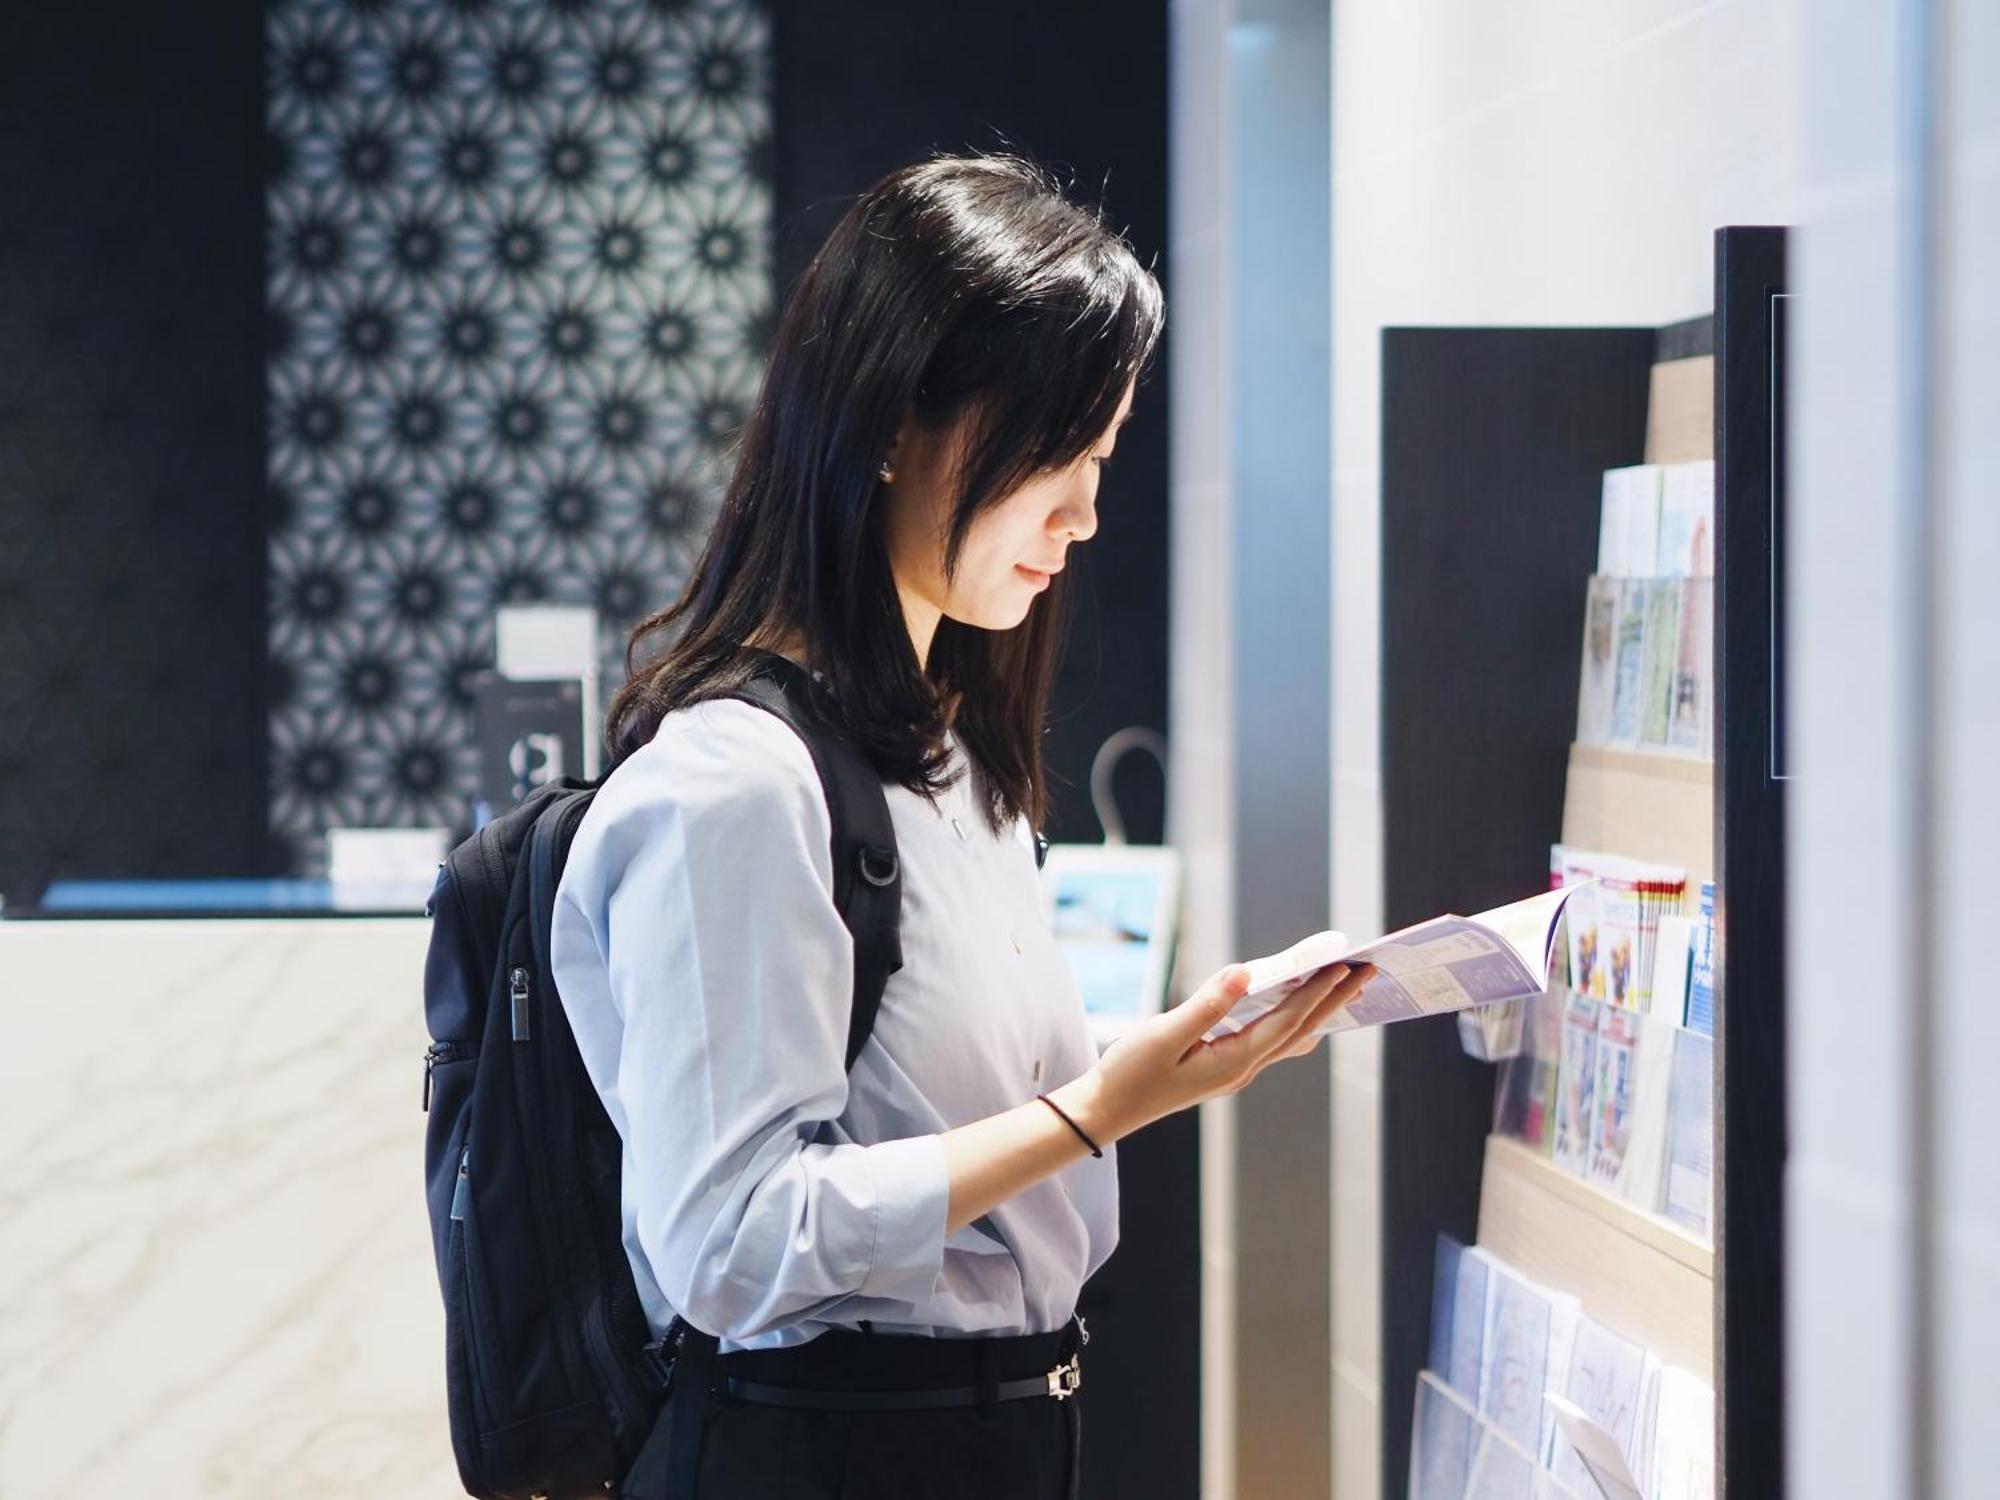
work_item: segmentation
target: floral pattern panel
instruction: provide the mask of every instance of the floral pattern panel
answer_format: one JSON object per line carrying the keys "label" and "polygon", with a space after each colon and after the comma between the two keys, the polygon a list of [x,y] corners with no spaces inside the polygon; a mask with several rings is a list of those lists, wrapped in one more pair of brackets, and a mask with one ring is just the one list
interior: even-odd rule
{"label": "floral pattern panel", "polygon": [[495,609],[532,600],[596,605],[607,696],[620,680],[629,625],[678,594],[717,500],[731,446],[755,393],[773,315],[768,17],[762,5],[722,0],[512,0],[280,0],[267,8],[267,159],[270,823],[291,875],[323,875],[328,827],[433,825],[468,831],[475,769],[470,682],[493,662]]}

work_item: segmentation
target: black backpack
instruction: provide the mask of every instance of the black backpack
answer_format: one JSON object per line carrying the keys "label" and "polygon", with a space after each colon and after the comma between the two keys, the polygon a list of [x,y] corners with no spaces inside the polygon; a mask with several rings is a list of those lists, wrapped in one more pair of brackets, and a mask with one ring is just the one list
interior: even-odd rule
{"label": "black backpack", "polygon": [[[555,892],[572,839],[603,777],[591,782],[567,776],[546,784],[458,844],[442,864],[425,911],[433,920],[423,981],[428,1030],[424,1088],[428,1212],[445,1312],[445,1373],[451,1440],[466,1493],[495,1500],[604,1496],[624,1477],[656,1422],[676,1355],[688,1340],[716,1341],[676,1316],[665,1338],[654,1340],[623,1248],[620,1198],[622,1144],[581,1061],[550,972],[549,942]],[[846,1060],[850,1068],[869,1035],[887,977],[900,968],[900,868],[883,784],[864,756],[813,710],[819,686],[790,659],[762,651],[755,677],[733,695],[772,710],[801,735],[812,754],[830,805],[836,902],[855,940],[854,992]]]}

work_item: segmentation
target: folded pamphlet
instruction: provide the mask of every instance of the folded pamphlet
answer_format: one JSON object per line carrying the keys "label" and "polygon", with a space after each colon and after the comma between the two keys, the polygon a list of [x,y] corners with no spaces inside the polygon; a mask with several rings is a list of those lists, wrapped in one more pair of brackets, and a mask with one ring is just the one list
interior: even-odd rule
{"label": "folded pamphlet", "polygon": [[1205,1034],[1209,1040],[1238,1031],[1266,1013],[1317,972],[1336,962],[1373,965],[1377,971],[1361,993],[1315,1030],[1317,1034],[1434,1015],[1541,994],[1549,985],[1559,923],[1566,902],[1584,886],[1578,883],[1468,917],[1448,913],[1357,947],[1338,931],[1317,932],[1281,952],[1250,961],[1251,989]]}

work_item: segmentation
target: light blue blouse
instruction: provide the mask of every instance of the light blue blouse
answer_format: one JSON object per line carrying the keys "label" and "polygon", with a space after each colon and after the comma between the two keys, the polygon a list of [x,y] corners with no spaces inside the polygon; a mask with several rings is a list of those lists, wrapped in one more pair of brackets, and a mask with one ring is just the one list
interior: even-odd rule
{"label": "light blue blouse", "polygon": [[1071,1317],[1081,1285],[1114,1250],[1119,1232],[1115,1144],[1041,1180],[947,1237],[948,1180],[940,1132],[1018,1106],[1088,1070],[1096,1058],[1079,992],[1049,926],[1030,831],[1019,818],[996,838],[978,807],[964,747],[950,739],[958,778],[936,807],[898,784],[885,786],[901,857],[903,968],[889,978],[873,1033],[850,1074],[843,1070],[853,971],[852,940],[833,902],[830,812],[807,747],[784,722],[750,702],[722,698],[684,706],[605,780],[577,831],[557,893],[551,963],[585,1066],[623,1140],[624,1246],[656,1334],[676,1312],[721,1340],[720,1350],[798,1345],[831,1326],[940,1336],[1050,1332]]}

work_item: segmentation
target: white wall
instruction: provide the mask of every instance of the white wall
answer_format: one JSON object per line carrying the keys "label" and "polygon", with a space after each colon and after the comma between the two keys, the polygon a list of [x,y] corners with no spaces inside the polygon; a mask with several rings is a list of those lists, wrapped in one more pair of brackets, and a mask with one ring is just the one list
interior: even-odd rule
{"label": "white wall", "polygon": [[[1712,311],[1712,230],[1724,224],[1789,223],[1796,212],[1795,31],[1787,0],[1352,0],[1334,5],[1334,599],[1333,850],[1333,925],[1354,934],[1379,930],[1382,915],[1378,744],[1379,338],[1383,326],[1402,324],[1659,324]],[[1334,1047],[1334,1492],[1342,1500],[1374,1500],[1379,1493],[1378,1039],[1361,1033]]]}
{"label": "white wall", "polygon": [[2000,446],[2000,302],[1991,271],[2000,261],[2000,11],[1987,0],[1886,0],[1878,5],[1816,4],[1805,50],[1805,139],[1792,420],[1792,718],[1799,758],[1789,824],[1791,1153],[1786,1200],[1788,1488],[1814,1500],[1962,1500],[1993,1494],[2000,1435],[1991,1411],[2000,1334],[2000,1156],[1994,1152],[1991,1075],[2000,1056],[2000,1016],[1991,999],[1989,863],[2000,842],[2000,793],[1993,776],[2000,725],[2000,513],[1993,504]]}
{"label": "white wall", "polygon": [[[1184,0],[1173,7],[1171,36],[1169,357],[1171,515],[1170,766],[1166,837],[1186,861],[1184,921],[1173,1000],[1177,1001],[1234,957],[1234,847],[1230,598],[1228,307],[1229,116],[1228,0]],[[1200,1106],[1202,1291],[1201,1492],[1206,1500],[1228,1500],[1235,1494],[1235,1099],[1223,1098]]]}

